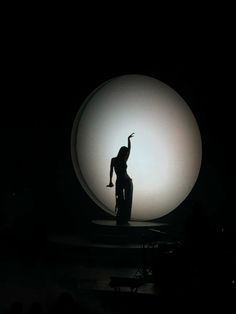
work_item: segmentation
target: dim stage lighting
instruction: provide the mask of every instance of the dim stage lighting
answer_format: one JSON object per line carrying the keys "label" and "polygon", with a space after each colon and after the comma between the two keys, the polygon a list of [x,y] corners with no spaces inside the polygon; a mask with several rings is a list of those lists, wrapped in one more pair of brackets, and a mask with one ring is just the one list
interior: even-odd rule
{"label": "dim stage lighting", "polygon": [[132,143],[130,155],[127,164],[127,171],[133,181],[133,202],[131,219],[143,221],[156,219],[171,212],[186,198],[192,189],[197,179],[201,165],[202,151],[201,138],[198,126],[194,116],[187,104],[174,90],[159,80],[144,75],[124,75],[107,81],[92,92],[84,102],[78,112],[73,125],[71,140],[71,149],[73,165],[79,181],[91,199],[103,210],[115,216],[115,193],[114,188],[108,188],[110,164],[111,158],[116,156],[121,146],[127,146],[127,138],[131,133],[135,133]]}

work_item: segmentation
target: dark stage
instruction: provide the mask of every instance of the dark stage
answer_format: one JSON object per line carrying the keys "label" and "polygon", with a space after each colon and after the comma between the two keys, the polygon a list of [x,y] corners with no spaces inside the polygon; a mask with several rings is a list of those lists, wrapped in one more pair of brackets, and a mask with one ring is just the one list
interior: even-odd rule
{"label": "dark stage", "polygon": [[[13,52],[5,78],[7,96],[2,104],[4,108],[0,130],[1,141],[0,240],[1,249],[0,264],[0,313],[9,313],[10,308],[17,302],[22,304],[25,314],[33,302],[37,302],[43,313],[63,313],[61,304],[66,304],[74,310],[69,313],[118,313],[139,312],[172,313],[177,310],[186,313],[201,313],[205,310],[221,309],[223,313],[228,313],[232,305],[236,278],[235,221],[233,158],[234,144],[234,98],[231,94],[232,84],[228,74],[233,71],[234,65],[229,56],[219,54],[214,58],[210,52],[201,55],[188,53],[168,56],[128,53],[124,59],[118,54],[101,55],[56,48],[56,44],[48,47],[47,52],[41,53],[36,46],[30,54],[25,53],[26,42],[15,59]],[[87,195],[76,178],[71,159],[70,144],[72,125],[76,114],[83,101],[97,86],[113,77],[132,73],[148,75],[164,82],[176,90],[189,105],[197,120],[201,133],[203,148],[202,165],[198,179],[191,193],[173,212],[154,221],[144,223],[132,222],[127,226],[115,226],[114,217],[99,209]],[[110,287],[111,276],[119,279],[116,287]],[[128,286],[137,283],[137,289]]]}

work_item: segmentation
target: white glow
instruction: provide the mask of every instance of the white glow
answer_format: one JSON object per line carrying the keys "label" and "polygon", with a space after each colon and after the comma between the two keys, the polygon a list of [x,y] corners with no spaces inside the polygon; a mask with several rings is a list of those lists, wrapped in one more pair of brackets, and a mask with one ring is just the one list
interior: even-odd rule
{"label": "white glow", "polygon": [[[139,220],[149,220],[158,218],[168,213],[174,209],[187,197],[194,185],[199,173],[201,162],[201,137],[196,121],[190,109],[182,98],[172,89],[156,79],[140,75],[126,75],[108,81],[91,94],[84,103],[75,120],[72,133],[72,158],[76,173],[82,185],[90,197],[105,211],[114,214],[115,202],[114,188],[108,188],[110,162],[111,158],[116,156],[121,146],[127,146],[127,136],[135,131],[135,136],[131,139],[132,143],[131,153],[128,162],[127,172],[133,180],[134,189],[132,213],[132,219]],[[114,184],[116,179],[114,174]]]}

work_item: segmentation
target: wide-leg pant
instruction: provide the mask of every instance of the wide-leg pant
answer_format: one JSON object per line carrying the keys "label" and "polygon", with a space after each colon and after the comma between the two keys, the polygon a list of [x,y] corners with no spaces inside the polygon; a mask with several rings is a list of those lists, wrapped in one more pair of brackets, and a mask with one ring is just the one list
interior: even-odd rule
{"label": "wide-leg pant", "polygon": [[128,178],[124,180],[117,180],[116,183],[116,204],[117,214],[116,216],[117,224],[127,224],[131,217],[132,202],[133,196],[133,186],[132,179]]}

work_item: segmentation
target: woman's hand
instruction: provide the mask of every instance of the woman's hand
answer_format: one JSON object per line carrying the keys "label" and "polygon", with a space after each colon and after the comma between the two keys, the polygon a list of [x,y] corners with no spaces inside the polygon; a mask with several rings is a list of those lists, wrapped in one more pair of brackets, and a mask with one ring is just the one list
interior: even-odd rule
{"label": "woman's hand", "polygon": [[135,133],[132,133],[132,134],[128,136],[128,140],[129,139],[133,137]]}
{"label": "woman's hand", "polygon": [[113,187],[115,185],[111,182],[105,187]]}

